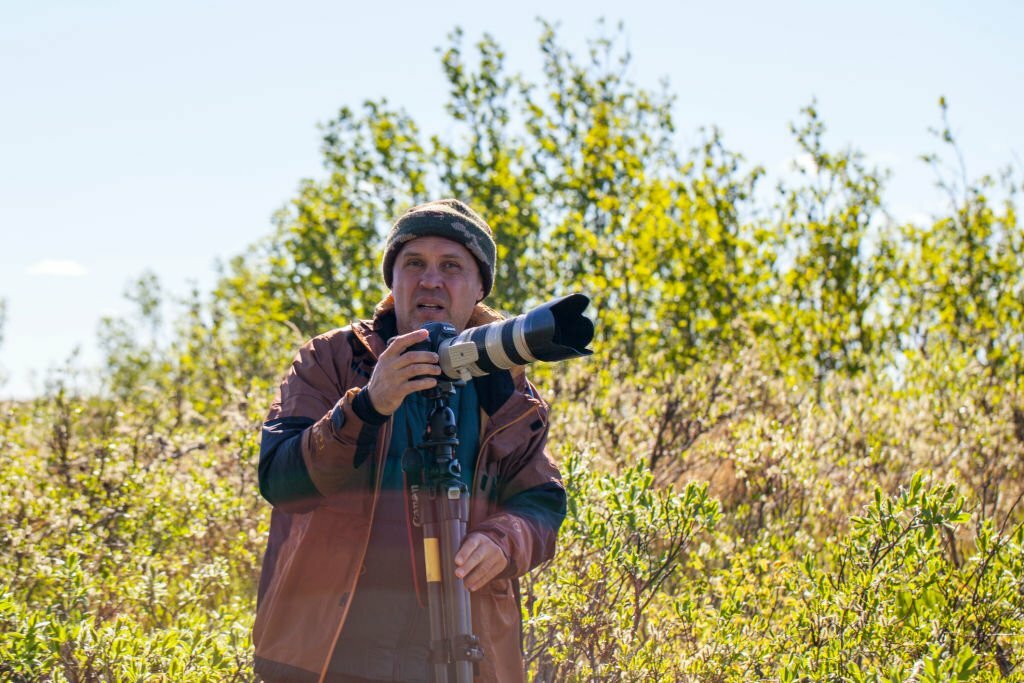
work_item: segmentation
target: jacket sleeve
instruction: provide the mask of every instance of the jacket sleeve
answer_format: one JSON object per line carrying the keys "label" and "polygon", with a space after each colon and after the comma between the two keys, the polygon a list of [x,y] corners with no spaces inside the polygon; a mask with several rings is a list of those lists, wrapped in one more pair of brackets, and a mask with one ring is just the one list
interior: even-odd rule
{"label": "jacket sleeve", "polygon": [[261,438],[258,476],[261,495],[274,506],[286,506],[289,511],[298,512],[310,502],[314,504],[319,495],[310,478],[301,454],[301,438],[303,431],[314,422],[306,417],[273,419],[264,423]]}
{"label": "jacket sleeve", "polygon": [[[534,397],[527,399],[517,392],[515,400],[521,402],[528,400],[534,402],[536,412],[531,425],[531,435],[522,448],[503,459],[501,469],[501,484],[495,511],[472,530],[484,533],[499,546],[509,560],[509,565],[500,577],[520,577],[554,556],[558,531],[566,515],[567,505],[566,491],[559,472],[546,449],[548,435],[547,406]],[[525,391],[536,393],[524,379]]]}
{"label": "jacket sleeve", "polygon": [[261,445],[259,472],[261,494],[272,504],[287,506],[289,512],[317,505],[321,497],[333,494],[364,480],[360,467],[374,449],[381,421],[359,407],[369,405],[364,396],[358,397],[367,378],[351,371],[351,347],[347,340],[348,333],[339,331],[315,338],[301,348],[295,358],[264,423]]}
{"label": "jacket sleeve", "polygon": [[558,531],[566,515],[566,493],[563,485],[551,483],[535,487],[514,496],[499,507],[498,512],[490,517],[476,530],[484,533],[496,543],[509,560],[509,564],[499,577],[505,578],[520,577],[554,556]]}

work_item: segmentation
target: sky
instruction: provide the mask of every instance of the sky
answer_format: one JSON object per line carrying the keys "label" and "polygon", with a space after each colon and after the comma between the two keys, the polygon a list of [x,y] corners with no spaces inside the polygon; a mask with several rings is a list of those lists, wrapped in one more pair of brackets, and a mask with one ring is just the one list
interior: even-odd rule
{"label": "sky", "polygon": [[944,208],[931,171],[918,157],[939,148],[927,129],[939,125],[938,97],[944,96],[971,175],[996,172],[1008,165],[1024,171],[1024,40],[1024,2],[866,1],[856,3],[800,2],[551,1],[414,3],[410,2],[158,0],[148,2],[7,0],[0,5],[0,295],[7,306],[0,347],[0,398],[25,398],[42,390],[48,370],[61,365],[77,347],[81,366],[98,363],[96,327],[103,315],[126,315],[133,309],[122,292],[145,271],[154,271],[171,296],[212,287],[216,266],[271,232],[271,215],[295,194],[301,179],[322,176],[318,126],[344,107],[383,97],[406,110],[427,133],[451,131],[443,109],[447,92],[437,49],[459,25],[469,46],[487,32],[505,49],[507,68],[540,79],[539,17],[559,24],[560,43],[581,55],[587,38],[601,34],[597,19],[623,24],[632,60],[628,78],[654,90],[664,78],[677,98],[674,111],[681,149],[695,142],[700,126],[718,125],[728,146],[776,176],[798,155],[788,127],[813,98],[828,129],[827,146],[855,146],[893,174],[885,194],[889,212],[899,220],[919,220]]}

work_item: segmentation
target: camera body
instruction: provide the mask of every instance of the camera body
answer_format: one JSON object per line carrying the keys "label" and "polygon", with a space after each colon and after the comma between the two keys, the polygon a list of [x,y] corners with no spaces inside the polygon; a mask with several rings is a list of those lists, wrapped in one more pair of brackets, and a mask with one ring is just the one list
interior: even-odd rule
{"label": "camera body", "polygon": [[470,342],[451,343],[457,336],[457,331],[451,323],[445,322],[427,322],[420,328],[428,330],[428,339],[410,347],[407,351],[432,351],[438,354],[442,372],[437,381],[462,382],[468,381],[473,377],[467,367],[477,360],[479,355],[474,344]]}

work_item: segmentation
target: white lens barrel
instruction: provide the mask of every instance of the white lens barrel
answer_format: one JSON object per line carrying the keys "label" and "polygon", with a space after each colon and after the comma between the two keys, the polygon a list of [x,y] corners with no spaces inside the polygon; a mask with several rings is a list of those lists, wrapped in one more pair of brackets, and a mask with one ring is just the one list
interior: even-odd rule
{"label": "white lens barrel", "polygon": [[[594,336],[594,322],[582,314],[590,299],[582,294],[572,294],[547,303],[529,312],[510,319],[468,329],[451,339],[441,343],[439,350],[443,372],[448,377],[464,376],[467,371],[474,378],[541,360],[551,362],[589,355],[593,352],[586,348]],[[475,347],[476,354],[468,353],[468,346]]]}

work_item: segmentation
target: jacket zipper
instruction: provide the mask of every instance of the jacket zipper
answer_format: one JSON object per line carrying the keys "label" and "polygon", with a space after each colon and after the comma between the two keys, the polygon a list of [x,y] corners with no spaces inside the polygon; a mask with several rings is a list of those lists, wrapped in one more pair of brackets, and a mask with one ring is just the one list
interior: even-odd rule
{"label": "jacket zipper", "polygon": [[[531,411],[535,411],[536,407],[530,407],[513,420],[500,427],[489,434],[486,437],[480,444],[478,454],[478,460],[475,467],[473,481],[473,487],[470,493],[470,500],[472,500],[473,493],[479,489],[481,473],[486,468],[481,466],[489,463],[481,463],[480,456],[484,453],[487,443],[495,436],[499,433],[512,426],[527,416]],[[473,506],[470,504],[470,513],[472,517]]]}

